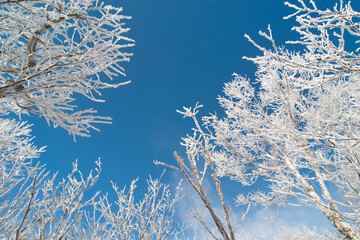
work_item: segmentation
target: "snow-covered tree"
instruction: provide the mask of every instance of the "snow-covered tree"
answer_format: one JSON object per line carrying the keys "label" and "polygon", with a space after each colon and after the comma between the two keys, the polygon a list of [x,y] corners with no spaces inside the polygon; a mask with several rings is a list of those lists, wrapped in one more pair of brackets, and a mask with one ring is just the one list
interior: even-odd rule
{"label": "snow-covered tree", "polygon": [[95,0],[0,0],[0,101],[1,113],[12,112],[19,114],[31,112],[42,116],[48,121],[67,130],[74,135],[89,136],[89,128],[97,129],[92,124],[110,122],[111,118],[95,116],[96,111],[91,109],[75,111],[75,107],[72,103],[76,96],[82,95],[93,101],[102,101],[97,98],[100,89],[117,87],[129,82],[112,83],[104,79],[105,74],[110,79],[120,74],[124,76],[124,70],[120,63],[124,61],[129,61],[131,54],[126,52],[126,48],[133,46],[133,41],[124,35],[129,29],[124,26],[124,21],[130,17],[121,15],[122,9],[110,6]]}
{"label": "snow-covered tree", "polygon": [[74,136],[89,136],[89,129],[95,129],[93,123],[109,123],[110,118],[96,116],[93,109],[77,111],[72,103],[76,97],[82,95],[93,101],[100,101],[96,95],[100,95],[99,89],[114,88],[127,83],[111,83],[103,79],[125,74],[120,62],[129,61],[130,54],[125,49],[133,45],[133,41],[123,35],[128,31],[123,22],[130,17],[121,15],[122,9],[103,4],[96,0],[0,0],[0,239],[160,239],[165,239],[178,233],[173,227],[174,217],[174,205],[180,198],[180,184],[172,196],[168,186],[155,179],[148,179],[148,188],[143,198],[137,201],[134,197],[136,179],[127,190],[112,184],[116,194],[115,203],[106,195],[101,196],[99,191],[92,196],[88,190],[94,186],[98,179],[101,169],[100,161],[96,162],[95,174],[91,171],[86,178],[78,169],[77,163],[73,163],[73,169],[66,178],[60,181],[36,160],[44,149],[34,146],[30,132],[30,125],[10,118],[14,114],[35,113],[52,123],[65,129]]}
{"label": "snow-covered tree", "polygon": [[181,197],[181,189],[180,184],[173,195],[170,194],[169,186],[163,184],[158,180],[149,178],[148,183],[148,188],[143,198],[137,201],[134,197],[136,179],[132,182],[128,190],[122,189],[113,184],[116,195],[113,202],[107,195],[100,196],[100,191],[90,196],[88,190],[94,186],[98,179],[101,171],[101,164],[98,160],[95,174],[91,172],[86,178],[78,169],[77,163],[73,163],[73,168],[66,178],[59,181],[54,173],[51,177],[47,170],[33,160],[44,149],[37,149],[31,142],[29,125],[8,120],[0,119],[0,239],[149,239],[166,239],[170,236],[177,234],[177,230],[173,227],[175,210],[174,205]]}
{"label": "snow-covered tree", "polygon": [[[198,172],[203,175],[207,168],[216,172],[217,177],[227,176],[245,186],[251,186],[259,180],[267,182],[266,189],[238,195],[236,202],[239,205],[249,204],[266,206],[281,205],[310,206],[322,212],[345,239],[359,239],[360,213],[360,59],[359,51],[360,35],[360,13],[353,10],[349,3],[345,4],[341,1],[331,10],[319,10],[313,0],[306,2],[298,0],[297,4],[285,2],[296,12],[285,18],[296,18],[297,25],[292,28],[300,35],[299,40],[288,42],[292,50],[276,45],[269,26],[268,33],[260,32],[272,45],[271,49],[263,47],[246,35],[250,42],[262,52],[262,57],[244,58],[257,64],[256,80],[252,81],[237,74],[231,82],[225,84],[224,90],[225,96],[219,98],[220,105],[225,109],[225,116],[220,117],[213,115],[202,118],[204,125],[198,124],[196,117],[198,109],[185,108],[183,115],[194,119],[195,123],[194,134],[183,139],[183,145],[187,148],[188,159],[191,167],[188,171]],[[200,157],[205,161],[204,169],[195,163]],[[178,162],[181,171],[184,162]]]}

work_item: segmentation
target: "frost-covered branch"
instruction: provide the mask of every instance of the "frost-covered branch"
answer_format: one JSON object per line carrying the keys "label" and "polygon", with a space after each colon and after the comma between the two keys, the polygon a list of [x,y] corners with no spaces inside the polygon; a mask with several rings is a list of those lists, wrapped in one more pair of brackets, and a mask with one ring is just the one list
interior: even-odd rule
{"label": "frost-covered branch", "polygon": [[[196,117],[198,109],[203,106],[197,104],[194,108],[184,108],[184,112],[177,111],[184,116],[193,119],[195,126],[193,136],[188,136],[182,139],[183,141],[181,144],[186,147],[187,159],[186,163],[176,152],[173,153],[178,167],[157,161],[155,161],[155,164],[165,166],[181,172],[200,198],[209,212],[214,223],[209,223],[204,220],[201,212],[194,207],[192,213],[189,217],[197,220],[214,239],[217,239],[216,235],[220,234],[223,239],[234,240],[236,230],[241,222],[239,223],[236,222],[236,215],[232,219],[230,216],[231,210],[225,201],[221,181],[217,176],[213,160],[213,155],[214,147],[210,142],[211,137],[203,131]],[[213,183],[216,189],[218,199],[220,202],[223,216],[219,216],[213,205],[213,199],[210,199],[204,187],[204,179],[206,176],[207,169],[209,169]],[[241,221],[245,216],[249,208],[243,215]],[[214,228],[218,234],[213,233]],[[203,165],[199,160],[203,159]],[[201,166],[198,165],[200,162]]]}
{"label": "frost-covered branch", "polygon": [[136,180],[132,182],[128,190],[120,189],[113,183],[113,187],[116,194],[115,202],[108,200],[108,195],[100,196],[100,191],[91,196],[88,190],[94,186],[98,179],[101,171],[101,161],[96,162],[95,174],[91,171],[86,178],[78,169],[77,163],[73,163],[73,168],[66,178],[59,181],[54,173],[51,177],[48,171],[33,159],[38,157],[44,148],[37,149],[31,142],[29,125],[11,120],[0,118],[0,238],[5,239],[129,239],[165,239],[179,234],[181,230],[173,226],[174,222],[175,204],[181,197],[181,184],[175,189],[175,194],[171,195],[168,185],[163,184],[157,179],[149,178],[147,191],[142,199],[136,200],[134,196]]}
{"label": "frost-covered branch", "polygon": [[133,46],[133,41],[124,35],[129,29],[124,26],[125,21],[131,17],[121,15],[122,9],[110,6],[95,0],[41,0],[35,1],[0,1],[0,36],[2,40],[0,44],[0,106],[1,112],[32,113],[42,116],[48,121],[67,130],[73,135],[88,136],[90,129],[96,129],[95,123],[108,123],[111,119],[107,117],[95,116],[96,111],[91,109],[78,111],[75,110],[76,106],[72,103],[80,94],[93,101],[101,101],[96,95],[101,95],[99,90],[106,88],[115,88],[129,82],[113,83],[104,80],[106,75],[110,80],[119,75],[125,75],[121,62],[128,61],[131,54],[126,52],[126,48]]}
{"label": "frost-covered branch", "polygon": [[[360,59],[359,54],[360,14],[352,9],[349,3],[345,5],[342,1],[331,10],[319,11],[314,1],[307,2],[299,0],[297,4],[285,3],[296,11],[288,17],[295,17],[299,25],[292,28],[300,34],[299,40],[287,42],[302,47],[301,51],[291,51],[283,47],[278,47],[269,26],[268,31],[259,34],[270,42],[273,48],[267,49],[246,36],[263,54],[252,58],[244,57],[257,65],[256,86],[248,79],[236,74],[231,82],[225,84],[223,97],[219,97],[219,102],[225,111],[224,117],[212,115],[203,118],[205,132],[199,130],[200,124],[195,120],[194,136],[185,138],[184,142],[187,149],[190,166],[186,171],[197,169],[197,154],[201,154],[208,164],[214,164],[217,177],[227,176],[245,186],[250,186],[260,180],[268,183],[267,190],[238,195],[236,203],[240,205],[251,204],[267,206],[278,205],[310,206],[322,212],[343,237],[350,239],[359,239],[360,209],[360,155],[360,83]],[[185,109],[184,116],[193,117],[198,111]]]}

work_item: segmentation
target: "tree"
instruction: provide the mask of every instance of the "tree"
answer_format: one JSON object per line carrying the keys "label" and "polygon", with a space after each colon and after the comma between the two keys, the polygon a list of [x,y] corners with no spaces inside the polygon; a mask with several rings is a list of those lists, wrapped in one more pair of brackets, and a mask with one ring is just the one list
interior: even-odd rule
{"label": "tree", "polygon": [[124,75],[124,70],[120,63],[129,60],[130,53],[124,52],[125,48],[133,46],[133,41],[124,35],[129,29],[124,27],[124,20],[131,18],[120,14],[122,9],[91,0],[1,0],[0,5],[1,26],[0,31],[1,40],[0,49],[1,56],[0,65],[0,83],[1,113],[14,112],[18,114],[29,113],[34,113],[44,117],[48,121],[67,130],[73,135],[88,136],[90,128],[96,129],[92,124],[109,122],[110,118],[93,115],[97,112],[91,109],[79,111],[73,110],[76,106],[71,104],[77,96],[82,95],[93,101],[100,101],[96,96],[100,89],[117,87],[129,82],[117,83],[106,82],[100,73],[104,74],[111,79],[119,74]]}
{"label": "tree", "polygon": [[29,133],[29,125],[18,124],[14,121],[0,119],[0,151],[1,155],[0,166],[0,238],[5,239],[149,239],[166,239],[170,236],[177,235],[177,230],[173,228],[175,208],[174,204],[181,198],[179,185],[173,197],[170,193],[169,186],[161,183],[156,179],[149,179],[147,191],[142,199],[135,201],[134,196],[137,180],[133,180],[128,190],[119,188],[113,184],[116,195],[114,204],[110,201],[107,195],[100,196],[100,192],[90,195],[88,190],[94,186],[98,179],[101,171],[101,161],[96,162],[95,174],[91,173],[85,178],[78,169],[77,163],[73,163],[73,169],[66,178],[59,182],[56,178],[56,174],[52,175],[42,166],[32,161],[44,149],[38,149],[30,142]]}
{"label": "tree", "polygon": [[112,204],[107,195],[100,196],[100,191],[91,196],[88,190],[94,186],[98,179],[101,171],[101,161],[96,162],[95,174],[91,172],[85,178],[78,169],[77,163],[73,163],[73,169],[66,178],[59,182],[56,178],[56,174],[51,175],[36,159],[45,149],[34,146],[30,132],[30,125],[8,117],[9,113],[23,114],[34,113],[45,118],[48,122],[65,129],[74,136],[89,136],[89,129],[96,129],[92,124],[99,123],[108,123],[111,119],[107,117],[96,116],[94,110],[75,111],[76,106],[72,104],[76,97],[82,95],[93,101],[100,101],[96,96],[103,88],[114,88],[127,83],[112,83],[104,81],[104,75],[111,79],[119,74],[124,75],[124,70],[120,63],[129,60],[130,53],[124,52],[125,48],[133,46],[133,41],[123,35],[130,29],[124,27],[123,21],[130,18],[121,14],[122,9],[109,6],[94,0],[0,0],[0,114],[0,239],[164,239],[179,233],[173,228],[174,205],[181,197],[179,184],[174,195],[170,195],[169,186],[151,178],[148,181],[148,188],[143,198],[138,201],[133,198],[137,179],[132,182],[128,190],[119,188],[113,183],[117,201]]}
{"label": "tree", "polygon": [[[345,4],[341,1],[331,10],[319,10],[313,0],[308,3],[298,0],[298,4],[284,3],[296,11],[284,19],[296,17],[296,22],[300,25],[292,27],[300,36],[299,40],[286,42],[295,45],[292,51],[276,45],[269,26],[268,33],[260,32],[272,45],[272,49],[264,48],[246,35],[250,42],[262,52],[262,56],[252,58],[244,57],[257,65],[256,78],[255,82],[236,74],[231,82],[225,84],[224,90],[225,96],[218,99],[225,112],[225,117],[212,115],[203,118],[203,127],[197,121],[198,106],[193,109],[185,108],[183,115],[194,119],[195,125],[194,134],[183,139],[183,144],[186,148],[191,169],[186,171],[204,173],[208,167],[217,178],[227,176],[245,186],[251,186],[259,180],[269,183],[264,191],[254,191],[247,195],[239,194],[236,200],[237,205],[249,204],[266,206],[279,205],[309,206],[321,211],[345,239],[359,239],[360,211],[360,118],[360,90],[359,86],[360,66],[359,45],[360,29],[360,13],[353,10],[349,3]],[[205,160],[204,170],[196,165],[196,161],[201,158]],[[183,169],[183,162],[177,161],[181,171],[187,176]],[[200,195],[197,187],[191,184]]]}
{"label": "tree", "polygon": [[[216,170],[212,158],[213,145],[211,144],[207,134],[202,130],[196,117],[198,109],[203,106],[196,105],[195,109],[188,108],[184,108],[185,112],[177,111],[187,117],[192,118],[195,124],[194,135],[183,138],[183,142],[182,145],[186,147],[187,161],[186,162],[179,156],[177,152],[174,152],[174,156],[177,163],[178,167],[174,166],[158,161],[153,161],[157,165],[161,165],[175,170],[183,174],[203,203],[205,208],[208,210],[213,221],[213,223],[209,223],[204,219],[202,210],[198,209],[194,206],[191,215],[187,216],[198,221],[212,238],[217,239],[219,234],[224,240],[235,240],[236,231],[245,217],[250,207],[250,203],[248,206],[246,212],[242,214],[241,220],[237,223],[237,220],[231,209],[226,203],[220,179],[216,174]],[[214,203],[215,199],[211,199],[206,193],[204,181],[208,172],[207,169],[209,169],[211,176],[211,183],[215,187],[218,199],[221,205],[220,211],[222,216],[215,210]],[[200,168],[198,162],[201,157],[204,161],[204,165]],[[206,239],[204,233],[200,233],[201,239]]]}

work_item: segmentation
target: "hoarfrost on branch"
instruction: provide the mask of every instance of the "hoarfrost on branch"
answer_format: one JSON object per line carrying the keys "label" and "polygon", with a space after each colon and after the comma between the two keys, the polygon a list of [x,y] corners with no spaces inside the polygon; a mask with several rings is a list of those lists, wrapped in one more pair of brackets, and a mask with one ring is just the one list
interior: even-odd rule
{"label": "hoarfrost on branch", "polygon": [[[263,47],[247,35],[244,36],[257,48],[262,51],[262,55],[252,58],[244,57],[257,65],[256,80],[252,81],[237,74],[231,82],[225,84],[224,91],[225,96],[217,98],[225,111],[224,118],[213,115],[202,118],[203,125],[197,121],[198,105],[194,109],[186,108],[181,114],[194,120],[194,134],[184,138],[182,143],[186,148],[189,168],[176,156],[178,167],[163,164],[183,173],[198,194],[203,200],[201,190],[203,175],[209,167],[211,171],[216,171],[216,176],[211,176],[216,180],[223,176],[227,176],[245,186],[251,186],[259,180],[268,182],[267,189],[239,195],[236,201],[238,205],[260,205],[267,206],[280,205],[310,206],[322,212],[343,237],[350,239],[359,239],[360,211],[360,66],[359,46],[360,40],[360,13],[353,10],[349,3],[345,4],[341,1],[331,10],[319,10],[313,0],[306,2],[299,0],[295,3],[284,3],[296,11],[286,18],[296,18],[297,25],[292,28],[300,35],[299,40],[287,42],[292,50],[277,46],[269,26],[268,32],[259,32],[272,45],[271,49]],[[231,231],[232,224],[227,222],[229,234],[222,232],[222,226],[217,226],[217,215],[213,219],[217,230],[224,239],[233,239]],[[204,159],[204,170],[197,163],[198,159]],[[188,172],[193,173],[199,178],[188,178]],[[224,219],[228,220],[225,207]],[[222,192],[218,190],[218,196],[222,197]]]}
{"label": "hoarfrost on branch", "polygon": [[111,119],[107,117],[95,116],[96,111],[92,109],[76,111],[76,106],[72,103],[80,94],[93,101],[102,101],[98,98],[99,90],[106,88],[115,88],[128,82],[113,83],[104,79],[106,75],[110,80],[119,75],[125,75],[121,62],[128,61],[132,54],[127,52],[127,48],[133,46],[133,41],[124,35],[129,29],[124,26],[125,21],[131,17],[121,15],[122,9],[103,4],[98,1],[82,0],[37,0],[33,1],[17,0],[5,0],[0,2],[0,100],[1,113],[14,112],[18,114],[29,113],[34,113],[44,117],[48,121],[67,130],[73,135],[89,136],[89,129],[96,129],[93,123],[108,123]]}
{"label": "hoarfrost on branch", "polygon": [[67,177],[59,181],[55,174],[51,175],[36,159],[45,149],[36,147],[32,142],[29,124],[9,118],[9,114],[33,113],[43,117],[50,123],[65,129],[74,136],[89,136],[89,129],[95,129],[94,123],[109,123],[110,117],[95,116],[96,111],[91,109],[77,111],[73,101],[81,95],[93,101],[99,101],[100,90],[106,88],[115,88],[128,82],[113,83],[105,80],[106,76],[110,80],[119,75],[125,75],[121,63],[129,60],[130,54],[125,50],[133,45],[133,41],[124,35],[129,29],[124,26],[124,22],[131,17],[121,15],[122,9],[106,5],[96,0],[0,0],[0,239],[165,239],[179,233],[173,228],[174,216],[174,205],[181,197],[181,186],[177,187],[174,194],[170,194],[169,186],[163,184],[157,179],[149,178],[147,191],[142,199],[135,201],[134,194],[137,180],[133,181],[128,190],[119,188],[113,184],[116,195],[114,203],[108,195],[101,195],[99,191],[92,195],[88,191],[98,180],[101,169],[100,161],[96,162],[95,174],[91,171],[87,177],[79,171],[76,161]]}

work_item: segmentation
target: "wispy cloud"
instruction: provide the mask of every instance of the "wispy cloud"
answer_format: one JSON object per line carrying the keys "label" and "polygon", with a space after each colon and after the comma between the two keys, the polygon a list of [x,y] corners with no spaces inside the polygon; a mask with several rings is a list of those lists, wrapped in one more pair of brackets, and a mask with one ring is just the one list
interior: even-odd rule
{"label": "wispy cloud", "polygon": [[302,229],[305,227],[312,229],[316,228],[318,233],[327,233],[334,230],[332,226],[329,222],[321,213],[314,209],[307,207],[292,207],[288,206],[276,210],[265,210],[258,208],[253,209],[250,213],[245,219],[241,226],[242,231],[251,234],[255,238],[262,238],[265,236],[269,238],[279,234],[285,229],[295,228]]}

